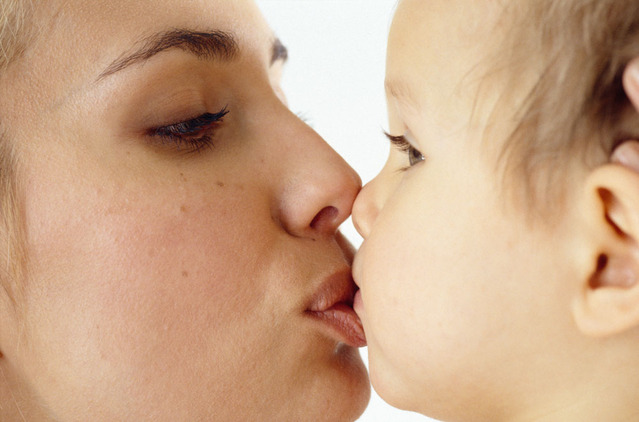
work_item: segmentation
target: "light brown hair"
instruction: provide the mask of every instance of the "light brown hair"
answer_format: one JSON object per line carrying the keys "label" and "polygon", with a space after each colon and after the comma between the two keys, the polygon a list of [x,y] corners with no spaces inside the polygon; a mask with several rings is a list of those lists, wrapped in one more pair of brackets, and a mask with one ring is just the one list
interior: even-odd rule
{"label": "light brown hair", "polygon": [[[622,75],[629,61],[639,56],[639,0],[518,0],[505,3],[505,12],[500,23],[502,38],[498,55],[504,61],[495,65],[509,68],[506,91],[514,91],[525,85],[524,97],[515,102],[514,129],[506,142],[501,162],[504,167],[507,179],[513,175],[526,182],[520,191],[528,205],[538,209],[542,200],[547,204],[560,202],[568,168],[576,164],[584,164],[590,168],[607,161],[614,148],[625,139],[639,138],[639,114],[632,107],[622,87]],[[531,74],[535,75],[527,84],[521,76]]]}

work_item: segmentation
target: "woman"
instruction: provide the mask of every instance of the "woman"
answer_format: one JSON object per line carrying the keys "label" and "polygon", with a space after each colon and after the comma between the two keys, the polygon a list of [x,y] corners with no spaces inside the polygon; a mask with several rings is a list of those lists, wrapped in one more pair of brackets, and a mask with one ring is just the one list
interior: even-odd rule
{"label": "woman", "polygon": [[287,52],[272,34],[251,0],[127,1],[94,2],[53,0],[28,8],[26,3],[2,1],[2,50],[5,61],[0,76],[0,121],[2,132],[3,269],[0,313],[0,421],[135,421],[354,420],[363,411],[369,396],[368,379],[356,348],[364,344],[361,325],[350,307],[355,289],[350,276],[351,250],[336,229],[347,216],[360,185],[359,177],[314,133],[288,110],[278,82]]}

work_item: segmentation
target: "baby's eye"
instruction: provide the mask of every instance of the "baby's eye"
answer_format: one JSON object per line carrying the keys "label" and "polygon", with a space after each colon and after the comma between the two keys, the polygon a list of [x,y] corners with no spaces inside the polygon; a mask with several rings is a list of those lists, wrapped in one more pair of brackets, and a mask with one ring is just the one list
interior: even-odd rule
{"label": "baby's eye", "polygon": [[425,158],[423,154],[418,150],[413,147],[409,144],[408,151],[407,150],[409,160],[409,164],[411,167],[419,163],[420,162],[425,160]]}
{"label": "baby's eye", "polygon": [[408,157],[409,164],[408,168],[409,168],[425,160],[425,156],[417,149],[406,139],[405,135],[398,136],[394,136],[387,133],[385,134],[391,142],[393,146],[406,153],[407,153]]}

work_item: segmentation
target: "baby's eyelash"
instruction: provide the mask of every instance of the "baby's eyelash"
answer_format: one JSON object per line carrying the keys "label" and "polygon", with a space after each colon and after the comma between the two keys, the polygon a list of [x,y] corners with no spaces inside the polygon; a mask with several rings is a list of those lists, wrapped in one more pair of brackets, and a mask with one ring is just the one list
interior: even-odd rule
{"label": "baby's eyelash", "polygon": [[388,133],[384,132],[386,136],[390,141],[393,146],[401,151],[407,155],[409,164],[408,166],[400,168],[400,171],[405,171],[419,163],[424,161],[425,159],[424,155],[418,150],[407,140],[405,136],[395,136]]}
{"label": "baby's eyelash", "polygon": [[384,132],[385,136],[390,140],[391,144],[397,148],[401,151],[406,152],[410,151],[411,147],[410,143],[409,143],[403,135],[397,136],[392,135],[387,132]]}

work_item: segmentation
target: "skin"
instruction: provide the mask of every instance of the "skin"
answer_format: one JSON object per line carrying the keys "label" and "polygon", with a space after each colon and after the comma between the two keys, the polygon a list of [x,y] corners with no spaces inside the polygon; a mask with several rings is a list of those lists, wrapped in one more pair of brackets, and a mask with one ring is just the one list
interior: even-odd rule
{"label": "skin", "polygon": [[[356,349],[345,345],[327,326],[308,316],[307,310],[321,286],[333,275],[348,279],[352,250],[336,229],[347,217],[361,181],[351,168],[316,134],[287,109],[279,84],[282,59],[271,64],[274,36],[254,4],[250,0],[120,1],[93,3],[72,0],[39,5],[34,21],[43,31],[23,58],[1,77],[3,121],[17,149],[21,199],[26,232],[27,268],[23,298],[14,311],[3,305],[1,334],[4,420],[73,421],[354,420],[363,412],[369,397],[368,377]],[[143,46],[145,37],[177,28],[232,33],[240,49],[232,59],[194,57],[190,52],[173,48],[105,76],[104,72],[113,62]],[[180,122],[227,107],[228,114],[210,130],[213,145],[200,150],[149,134],[149,129]]]}
{"label": "skin", "polygon": [[[353,209],[353,220],[364,240],[353,267],[354,277],[361,290],[354,302],[367,334],[370,378],[379,395],[392,405],[447,421],[560,421],[633,420],[636,416],[635,380],[636,326],[629,323],[628,334],[613,336],[611,320],[636,308],[636,302],[625,301],[625,307],[604,323],[606,339],[584,335],[583,315],[575,317],[574,310],[586,302],[584,314],[592,316],[605,306],[588,298],[606,291],[606,287],[587,284],[603,247],[625,248],[610,224],[617,216],[604,220],[596,183],[616,183],[622,178],[594,175],[590,185],[584,169],[571,170],[566,178],[566,207],[550,224],[532,223],[503,193],[502,173],[494,171],[506,135],[511,130],[509,114],[500,114],[500,120],[489,120],[500,95],[498,80],[482,80],[484,65],[501,33],[494,29],[497,2],[401,0],[389,36],[386,83],[391,135],[406,137],[408,153],[393,147],[383,170],[360,192]],[[488,82],[494,90],[485,90]]]}

